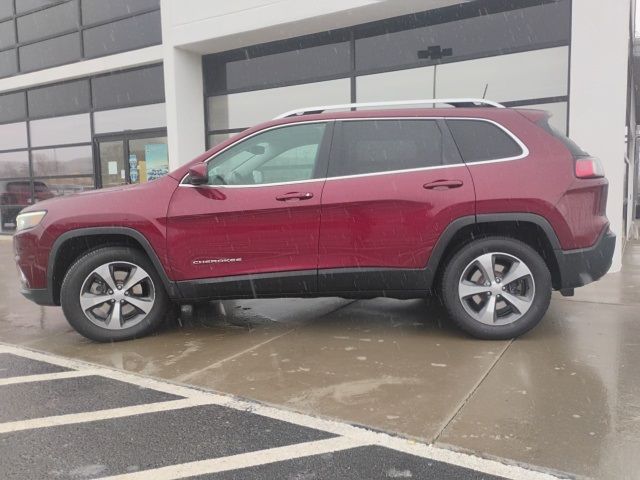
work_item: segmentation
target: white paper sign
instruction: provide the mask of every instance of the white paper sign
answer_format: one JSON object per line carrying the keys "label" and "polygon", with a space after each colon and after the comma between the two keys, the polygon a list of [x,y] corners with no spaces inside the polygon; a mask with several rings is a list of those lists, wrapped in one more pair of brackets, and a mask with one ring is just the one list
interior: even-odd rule
{"label": "white paper sign", "polygon": [[108,174],[111,175],[117,175],[118,168],[117,167],[117,162],[115,161],[109,161],[108,164]]}

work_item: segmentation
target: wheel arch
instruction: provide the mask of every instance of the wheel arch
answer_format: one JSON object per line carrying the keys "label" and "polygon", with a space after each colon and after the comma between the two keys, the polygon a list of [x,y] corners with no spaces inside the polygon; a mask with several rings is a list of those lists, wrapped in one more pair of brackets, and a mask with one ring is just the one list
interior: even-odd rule
{"label": "wheel arch", "polygon": [[562,284],[560,265],[557,252],[561,250],[560,242],[551,224],[544,218],[538,215],[529,213],[503,213],[499,214],[484,214],[459,218],[451,223],[442,234],[432,252],[427,267],[433,274],[433,280],[432,285],[436,285],[449,258],[463,245],[475,239],[493,235],[505,236],[519,240],[531,247],[539,253],[547,265],[551,274],[554,289],[560,289]]}
{"label": "wheel arch", "polygon": [[145,236],[136,230],[126,227],[94,227],[70,230],[59,236],[54,243],[50,252],[47,267],[47,287],[49,294],[55,305],[60,305],[60,290],[63,278],[71,264],[80,256],[92,250],[107,246],[129,246],[143,251],[148,257],[161,278],[167,292],[170,298],[177,298],[178,292],[175,283],[169,279],[164,267],[150,243]]}

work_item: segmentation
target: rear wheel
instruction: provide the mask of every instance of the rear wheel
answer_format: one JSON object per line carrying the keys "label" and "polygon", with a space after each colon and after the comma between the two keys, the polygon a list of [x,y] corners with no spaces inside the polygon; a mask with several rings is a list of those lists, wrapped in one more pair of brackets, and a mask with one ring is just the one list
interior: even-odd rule
{"label": "rear wheel", "polygon": [[545,262],[537,252],[522,242],[510,238],[490,237],[468,243],[452,256],[446,268],[442,280],[441,293],[450,318],[461,328],[475,337],[486,339],[505,339],[517,337],[528,331],[539,323],[549,306],[552,288],[550,272]]}
{"label": "rear wheel", "polygon": [[135,249],[126,247],[108,247],[89,252],[74,263],[68,271],[61,286],[61,304],[66,317],[72,327],[85,337],[101,342],[127,340],[148,335],[160,326],[171,306],[161,280],[155,269],[145,254]]}

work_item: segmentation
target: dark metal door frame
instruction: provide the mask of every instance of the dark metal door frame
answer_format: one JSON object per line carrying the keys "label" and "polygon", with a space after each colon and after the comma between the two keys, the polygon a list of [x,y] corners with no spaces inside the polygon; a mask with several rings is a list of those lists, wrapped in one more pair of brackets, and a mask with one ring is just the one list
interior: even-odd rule
{"label": "dark metal door frame", "polygon": [[93,139],[94,149],[94,170],[96,177],[96,188],[102,188],[102,173],[99,144],[103,142],[123,141],[123,159],[125,170],[125,183],[130,184],[129,149],[129,141],[132,140],[156,137],[167,137],[167,128],[160,129],[128,130],[121,132],[95,135]]}

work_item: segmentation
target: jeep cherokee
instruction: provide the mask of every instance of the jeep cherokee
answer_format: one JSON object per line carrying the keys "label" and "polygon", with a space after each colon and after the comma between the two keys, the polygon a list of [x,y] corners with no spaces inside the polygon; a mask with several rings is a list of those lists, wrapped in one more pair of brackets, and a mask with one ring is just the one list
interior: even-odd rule
{"label": "jeep cherokee", "polygon": [[616,240],[605,214],[608,185],[599,162],[550,125],[546,111],[510,109],[486,100],[388,102],[376,110],[355,108],[377,105],[358,104],[297,110],[238,134],[164,177],[145,184],[111,188],[43,201],[24,209],[18,217],[14,248],[24,296],[41,305],[61,305],[68,321],[80,334],[98,341],[126,340],[148,334],[159,326],[173,303],[189,304],[218,299],[333,296],[349,298],[418,298],[437,293],[453,322],[470,334],[483,339],[511,339],[535,327],[547,310],[553,289],[571,296],[573,289],[600,278],[610,267]]}

